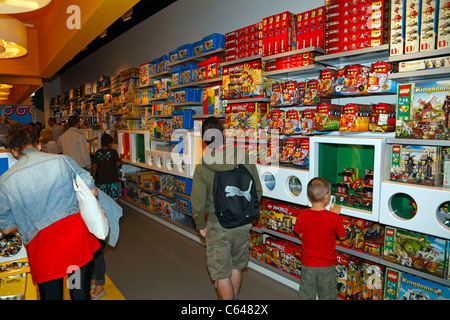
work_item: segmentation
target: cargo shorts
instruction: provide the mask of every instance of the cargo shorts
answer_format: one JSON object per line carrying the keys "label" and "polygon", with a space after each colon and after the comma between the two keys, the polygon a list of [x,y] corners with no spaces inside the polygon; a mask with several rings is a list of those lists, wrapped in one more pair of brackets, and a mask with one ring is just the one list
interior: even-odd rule
{"label": "cargo shorts", "polygon": [[230,277],[233,269],[242,270],[247,266],[249,258],[250,228],[251,230],[252,224],[250,223],[236,228],[230,229],[223,228],[218,222],[207,222],[206,247],[206,261],[208,270],[213,281],[226,279]]}

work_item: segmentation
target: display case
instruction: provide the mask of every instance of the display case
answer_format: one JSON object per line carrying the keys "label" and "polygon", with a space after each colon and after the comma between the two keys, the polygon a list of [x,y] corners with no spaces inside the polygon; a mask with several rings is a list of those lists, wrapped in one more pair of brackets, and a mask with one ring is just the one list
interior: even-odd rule
{"label": "display case", "polygon": [[260,165],[257,165],[257,167],[263,190],[263,196],[294,203],[301,205],[308,205],[308,199],[306,193],[306,188],[310,178],[310,173],[308,170],[291,168],[280,167],[276,165]]}
{"label": "display case", "polygon": [[380,189],[382,173],[384,172],[384,162],[382,157],[385,146],[385,138],[374,138],[360,137],[356,135],[350,137],[345,136],[315,136],[310,138],[310,178],[317,177],[322,177],[328,180],[332,186],[332,193],[336,198],[336,204],[342,205],[342,209],[341,213],[350,216],[377,222],[379,218],[380,210]]}
{"label": "display case", "polygon": [[[386,170],[381,186],[380,209],[380,223],[388,225],[448,239],[450,238],[450,227],[448,213],[449,212],[448,205],[450,198],[450,188],[446,187],[404,182],[390,181],[390,170]],[[392,146],[404,143],[406,145],[415,145],[444,146],[449,143],[445,141],[441,141],[402,139],[388,139],[385,148],[385,164],[392,164]],[[437,171],[437,175],[442,174],[440,166]]]}

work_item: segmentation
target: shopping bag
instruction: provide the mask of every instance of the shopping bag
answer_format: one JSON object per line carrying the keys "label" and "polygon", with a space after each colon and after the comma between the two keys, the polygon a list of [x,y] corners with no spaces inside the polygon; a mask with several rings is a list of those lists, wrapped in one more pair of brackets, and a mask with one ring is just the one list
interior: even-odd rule
{"label": "shopping bag", "polygon": [[109,222],[105,213],[102,207],[97,199],[87,185],[82,179],[76,172],[67,160],[66,161],[75,173],[76,177],[73,181],[73,186],[75,191],[79,209],[81,216],[85,223],[89,231],[100,240],[105,240],[108,235],[109,231]]}

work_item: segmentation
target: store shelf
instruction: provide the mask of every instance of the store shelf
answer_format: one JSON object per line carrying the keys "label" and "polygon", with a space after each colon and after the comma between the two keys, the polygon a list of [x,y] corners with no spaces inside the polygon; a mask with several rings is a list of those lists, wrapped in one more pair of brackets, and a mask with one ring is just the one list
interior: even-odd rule
{"label": "store shelf", "polygon": [[316,64],[312,65],[293,68],[289,69],[277,70],[268,72],[264,72],[261,74],[265,77],[275,78],[288,80],[289,79],[297,78],[301,77],[305,78],[306,77],[317,77],[320,73],[321,69],[322,70],[329,68],[323,65]]}
{"label": "store shelf", "polygon": [[262,57],[262,61],[269,61],[269,60],[281,58],[303,53],[310,52],[314,52],[319,54],[322,55],[324,54],[324,50],[322,48],[316,47],[310,47],[306,48],[290,51],[278,54],[268,56],[264,56]]}
{"label": "store shelf", "polygon": [[389,62],[400,62],[414,60],[426,59],[429,58],[443,56],[449,56],[450,54],[450,48],[444,48],[444,49],[425,51],[414,53],[405,54],[392,56],[389,57]]}
{"label": "store shelf", "polygon": [[224,48],[220,48],[215,50],[210,51],[197,55],[170,63],[167,64],[168,67],[172,67],[189,63],[203,60],[208,57],[215,55],[220,55],[225,53],[225,49]]}
{"label": "store shelf", "polygon": [[316,62],[321,62],[321,63],[334,65],[351,64],[356,62],[362,64],[368,63],[372,63],[379,60],[387,60],[389,57],[389,44],[384,44],[384,45],[362,49],[357,50],[353,50],[339,53],[331,54],[326,54],[315,58]]}
{"label": "store shelf", "polygon": [[171,86],[169,89],[169,91],[185,88],[196,87],[203,87],[206,85],[218,82],[222,82],[222,77],[216,77],[216,78],[198,81],[186,84],[175,86]]}
{"label": "store shelf", "polygon": [[403,72],[401,72],[390,74],[388,78],[391,80],[395,80],[398,82],[414,82],[418,81],[423,82],[423,81],[440,80],[444,77],[450,76],[450,67],[443,67],[439,68],[435,68],[422,70]]}
{"label": "store shelf", "polygon": [[237,104],[244,103],[263,102],[268,103],[272,100],[270,98],[260,97],[255,97],[253,98],[242,98],[238,99],[232,98],[224,98],[223,101],[226,101],[227,104]]}
{"label": "store shelf", "polygon": [[203,106],[203,102],[171,102],[168,104],[172,107],[191,106]]}
{"label": "store shelf", "polygon": [[386,141],[387,143],[392,144],[414,145],[418,145],[437,146],[447,147],[450,145],[450,141],[446,140],[440,140],[420,139],[408,139],[392,138],[388,138]]}
{"label": "store shelf", "polygon": [[256,55],[249,57],[240,59],[236,59],[236,60],[224,62],[219,65],[222,67],[226,67],[232,65],[243,63],[255,60],[259,60],[263,58],[262,57],[261,55]]}

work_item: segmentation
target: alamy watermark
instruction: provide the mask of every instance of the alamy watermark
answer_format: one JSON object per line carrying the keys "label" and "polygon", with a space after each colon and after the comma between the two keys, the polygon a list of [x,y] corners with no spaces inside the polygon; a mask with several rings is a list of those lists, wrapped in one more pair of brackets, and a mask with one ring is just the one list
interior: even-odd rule
{"label": "alamy watermark", "polygon": [[79,6],[75,5],[69,5],[71,6],[67,7],[66,13],[70,15],[66,21],[66,25],[69,30],[77,29],[77,30],[81,29],[81,10]]}

